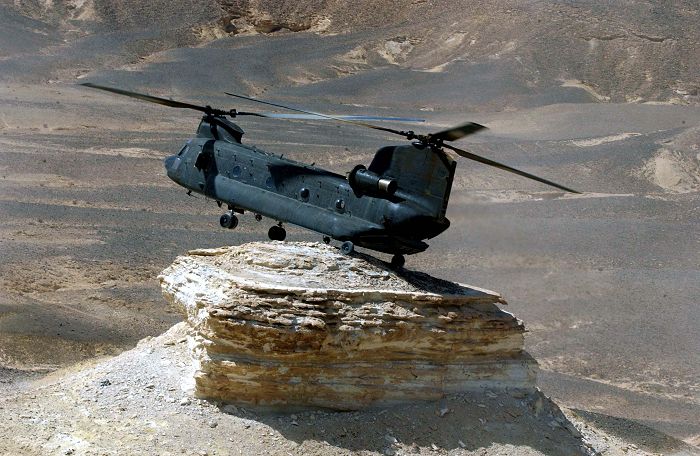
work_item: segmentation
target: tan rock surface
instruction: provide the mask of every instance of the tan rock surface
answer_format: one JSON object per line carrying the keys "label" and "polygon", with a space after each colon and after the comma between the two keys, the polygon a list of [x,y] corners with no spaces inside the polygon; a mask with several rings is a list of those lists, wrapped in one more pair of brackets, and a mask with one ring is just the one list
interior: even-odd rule
{"label": "tan rock surface", "polygon": [[520,321],[497,306],[506,302],[497,293],[434,278],[425,274],[407,271],[395,272],[377,260],[365,256],[344,257],[334,247],[313,243],[252,243],[237,247],[192,251],[178,259],[159,276],[165,297],[185,311],[193,331],[189,341],[195,361],[195,394],[199,397],[241,404],[280,407],[325,407],[337,409],[358,409],[371,405],[441,398],[444,394],[489,388],[534,388],[536,363],[522,348],[524,327]]}

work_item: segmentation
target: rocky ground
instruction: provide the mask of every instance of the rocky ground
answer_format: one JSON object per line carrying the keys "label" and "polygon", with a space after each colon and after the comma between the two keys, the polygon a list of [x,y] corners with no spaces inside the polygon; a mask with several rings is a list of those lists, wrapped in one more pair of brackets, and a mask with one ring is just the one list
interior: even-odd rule
{"label": "rocky ground", "polygon": [[[454,225],[423,254],[408,258],[408,267],[502,292],[529,330],[525,345],[542,366],[538,383],[545,393],[600,429],[650,451],[672,452],[680,440],[697,446],[700,433],[700,341],[697,335],[700,250],[698,215],[700,116],[697,105],[697,5],[687,2],[659,5],[644,1],[586,6],[568,3],[442,2],[364,2],[349,12],[345,2],[304,3],[228,2],[0,1],[0,359],[0,394],[8,417],[14,417],[13,437],[27,440],[37,427],[19,416],[22,401],[44,400],[33,381],[52,371],[133,348],[139,339],[160,334],[182,319],[160,296],[156,275],[178,255],[192,248],[215,247],[263,239],[269,226],[245,217],[235,233],[218,230],[218,207],[208,200],[189,198],[165,177],[160,159],[178,149],[195,128],[198,115],[143,104],[75,87],[74,82],[89,80],[226,107],[235,106],[220,92],[230,89],[329,112],[423,116],[426,132],[473,119],[491,129],[458,145],[586,192],[582,197],[568,197],[528,181],[461,160],[448,214]],[[345,173],[358,163],[367,163],[378,146],[395,142],[383,135],[315,122],[307,124],[245,120],[246,141]],[[289,227],[289,239],[318,240],[318,235]],[[71,386],[58,382],[54,391]]]}
{"label": "rocky ground", "polygon": [[514,389],[510,393],[449,396],[440,401],[354,412],[303,411],[285,414],[260,413],[252,410],[198,400],[191,397],[192,379],[191,361],[185,344],[186,326],[182,322],[158,337],[144,339],[133,349],[109,360],[70,368],[48,376],[23,393],[0,399],[0,412],[4,425],[0,432],[0,450],[5,454],[41,455],[182,454],[202,455],[255,454],[300,454],[315,455],[350,454],[497,455],[604,454],[608,455],[693,454],[692,448],[675,439],[652,437],[644,426],[634,425],[625,431],[647,436],[643,443],[631,444],[615,435],[616,427],[608,425],[608,432],[601,430],[594,414],[574,410],[560,409],[539,392],[529,393]]}

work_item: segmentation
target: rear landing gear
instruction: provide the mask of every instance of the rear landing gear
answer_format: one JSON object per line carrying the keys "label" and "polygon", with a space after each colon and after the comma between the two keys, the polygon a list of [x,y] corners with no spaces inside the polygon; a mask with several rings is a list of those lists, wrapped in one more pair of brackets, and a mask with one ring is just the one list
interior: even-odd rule
{"label": "rear landing gear", "polygon": [[278,241],[283,241],[286,237],[286,231],[281,225],[276,225],[271,227],[268,232],[268,236],[271,240]]}
{"label": "rear landing gear", "polygon": [[233,229],[237,227],[238,223],[238,218],[234,215],[232,211],[230,211],[225,213],[221,216],[219,221],[221,226],[224,228]]}
{"label": "rear landing gear", "polygon": [[394,254],[392,258],[390,264],[393,268],[398,269],[403,268],[403,267],[405,263],[405,257],[401,254]]}

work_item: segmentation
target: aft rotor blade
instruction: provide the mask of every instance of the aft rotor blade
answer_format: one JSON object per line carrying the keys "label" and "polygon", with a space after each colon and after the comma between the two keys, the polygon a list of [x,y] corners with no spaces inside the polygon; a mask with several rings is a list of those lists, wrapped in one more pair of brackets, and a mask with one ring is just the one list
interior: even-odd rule
{"label": "aft rotor blade", "polygon": [[531,174],[511,167],[506,165],[455,147],[443,143],[443,147],[447,148],[455,152],[459,155],[463,157],[513,173],[554,187],[569,192],[579,194],[580,192],[558,184],[543,178]]}
{"label": "aft rotor blade", "polygon": [[[413,118],[376,116],[368,115],[335,115],[336,118],[347,120],[360,120],[383,121],[408,122],[425,122],[425,119]],[[261,115],[270,118],[301,120],[337,120],[328,118],[318,114],[296,114],[274,113],[261,113]]]}
{"label": "aft rotor blade", "polygon": [[472,122],[468,122],[468,123],[435,133],[430,135],[431,139],[436,139],[446,141],[454,141],[477,132],[483,129],[485,129],[488,127]]}
{"label": "aft rotor blade", "polygon": [[314,112],[292,107],[270,102],[232,93],[226,92],[225,93],[230,96],[255,102],[267,105],[294,111],[299,113],[317,116],[359,126],[387,132],[401,136],[408,137],[408,133],[390,128],[382,127],[367,123],[358,121],[345,119],[341,117]]}

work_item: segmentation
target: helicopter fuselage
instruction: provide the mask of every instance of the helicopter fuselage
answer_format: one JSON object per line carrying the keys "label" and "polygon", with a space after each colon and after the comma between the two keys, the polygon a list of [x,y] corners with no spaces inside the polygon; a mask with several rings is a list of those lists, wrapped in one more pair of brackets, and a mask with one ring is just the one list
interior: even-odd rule
{"label": "helicopter fuselage", "polygon": [[[204,113],[195,138],[189,140],[178,154],[164,159],[168,176],[183,187],[216,200],[219,205],[227,204],[229,211],[221,216],[220,225],[226,228],[236,228],[238,220],[234,213],[253,212],[259,221],[263,215],[279,222],[268,230],[269,239],[284,240],[286,233],[281,224],[287,222],[322,233],[326,242],[333,238],[344,242],[340,247],[343,253],[350,254],[356,245],[394,255],[391,261],[392,266],[403,267],[404,255],[424,251],[428,246],[424,241],[444,232],[451,224],[445,216],[457,164],[446,153],[445,148],[461,157],[519,175],[571,193],[580,193],[573,189],[448,144],[486,128],[482,125],[469,122],[433,133],[423,134],[370,124],[364,120],[378,120],[412,122],[420,119],[360,115],[350,116],[329,115],[227,92],[228,96],[296,112],[291,114],[248,112],[215,108],[92,83],[82,83],[85,86],[173,108],[194,110]],[[324,119],[385,132],[403,137],[413,142],[407,145],[381,147],[369,166],[357,165],[348,174],[347,179],[336,173],[294,161],[242,144],[243,129],[229,120],[241,116],[309,120]]]}
{"label": "helicopter fuselage", "polygon": [[[323,234],[340,241],[352,241],[354,245],[392,254],[411,254],[423,251],[429,246],[423,241],[438,235],[450,226],[444,215],[454,172],[454,162],[446,161],[441,176],[447,189],[447,194],[430,195],[428,191],[414,192],[402,184],[402,177],[409,180],[411,176],[384,176],[383,183],[396,182],[382,190],[380,181],[376,191],[363,191],[342,175],[266,152],[258,148],[240,143],[242,130],[236,125],[224,120],[204,117],[196,137],[187,142],[179,153],[164,159],[168,176],[181,186],[227,205],[233,211],[241,213],[247,211],[281,222],[294,224]],[[427,154],[413,145],[399,147],[414,149],[422,156]],[[434,170],[424,169],[426,173],[433,177]],[[418,166],[417,173],[423,172]]]}

